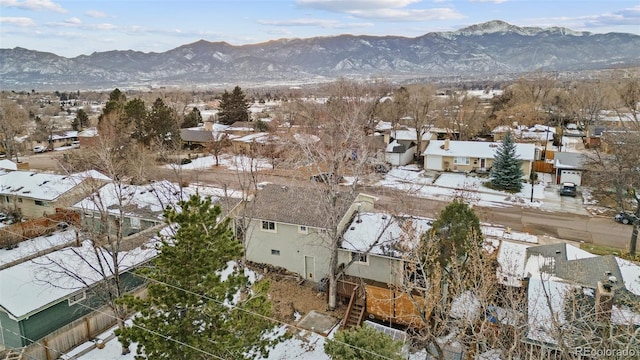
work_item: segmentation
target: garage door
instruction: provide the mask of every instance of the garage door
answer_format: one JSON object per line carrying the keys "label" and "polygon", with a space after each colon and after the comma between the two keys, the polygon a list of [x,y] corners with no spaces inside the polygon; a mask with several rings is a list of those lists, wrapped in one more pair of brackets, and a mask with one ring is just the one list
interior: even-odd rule
{"label": "garage door", "polygon": [[432,170],[439,170],[439,171],[443,170],[442,165],[442,156],[438,156],[430,155],[426,157],[426,168]]}
{"label": "garage door", "polygon": [[579,186],[581,185],[581,173],[580,171],[570,170],[561,170],[560,179],[560,183],[566,182],[570,182],[574,183]]}

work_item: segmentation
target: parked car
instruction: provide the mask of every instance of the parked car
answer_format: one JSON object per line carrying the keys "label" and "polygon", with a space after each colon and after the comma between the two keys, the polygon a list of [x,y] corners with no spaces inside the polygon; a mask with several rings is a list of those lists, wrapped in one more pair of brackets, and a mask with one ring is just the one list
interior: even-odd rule
{"label": "parked car", "polygon": [[577,193],[577,185],[574,183],[566,182],[561,184],[560,193],[561,196],[570,196],[575,197]]}
{"label": "parked car", "polygon": [[621,212],[617,214],[616,214],[614,218],[615,221],[624,224],[634,224],[639,221],[638,217],[634,214],[625,212]]}
{"label": "parked car", "polygon": [[42,146],[38,145],[33,148],[34,153],[43,153],[47,151],[47,147],[46,146]]}

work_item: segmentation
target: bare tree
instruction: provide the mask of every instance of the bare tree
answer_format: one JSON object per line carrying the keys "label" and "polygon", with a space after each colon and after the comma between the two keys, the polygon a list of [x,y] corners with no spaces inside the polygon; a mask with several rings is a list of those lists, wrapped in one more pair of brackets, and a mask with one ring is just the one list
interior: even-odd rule
{"label": "bare tree", "polygon": [[[314,101],[298,102],[295,116],[305,130],[298,134],[295,145],[302,156],[319,177],[315,185],[323,191],[318,206],[324,209],[327,232],[323,236],[324,245],[330,250],[331,256],[329,260],[329,309],[336,309],[338,265],[338,251],[342,237],[339,226],[343,216],[345,202],[355,198],[357,180],[367,172],[367,161],[373,152],[368,145],[367,130],[371,125],[371,119],[382,97],[386,92],[379,87],[372,88],[362,84],[342,80],[329,86],[324,90],[329,95],[326,101]],[[354,180],[350,186],[340,185],[345,176],[349,176]]]}
{"label": "bare tree", "polygon": [[26,111],[22,109],[14,102],[10,100],[2,98],[0,101],[0,135],[2,138],[0,144],[7,155],[8,159],[15,158],[15,162],[19,162],[17,147],[15,137],[23,133],[26,127],[28,119],[28,115]]}

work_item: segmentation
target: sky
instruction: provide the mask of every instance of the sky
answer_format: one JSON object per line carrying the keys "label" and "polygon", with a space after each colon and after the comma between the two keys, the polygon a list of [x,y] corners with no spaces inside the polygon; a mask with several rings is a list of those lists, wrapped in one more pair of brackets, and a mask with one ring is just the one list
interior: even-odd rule
{"label": "sky", "polygon": [[387,35],[414,37],[437,31],[454,31],[467,26],[493,20],[502,20],[517,26],[560,27],[596,33],[619,32],[640,34],[640,1],[614,0],[253,0],[0,0],[0,48],[22,47],[69,57],[113,50],[135,50],[145,52],[162,52],[203,39],[211,42],[224,41],[233,45],[254,44],[282,38],[304,38],[345,34],[382,36]]}

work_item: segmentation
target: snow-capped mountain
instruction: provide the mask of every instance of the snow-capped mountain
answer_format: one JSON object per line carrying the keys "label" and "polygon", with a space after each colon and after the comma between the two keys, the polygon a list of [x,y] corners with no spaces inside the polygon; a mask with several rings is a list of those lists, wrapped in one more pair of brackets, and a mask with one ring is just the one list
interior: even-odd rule
{"label": "snow-capped mountain", "polygon": [[413,38],[394,36],[375,37],[346,35],[303,39],[282,39],[259,44],[236,46],[223,42],[198,41],[161,53],[145,53],[131,50],[102,52],[70,58],[21,48],[0,49],[0,86],[4,89],[55,89],[108,88],[117,86],[154,85],[202,86],[224,84],[309,81],[342,77],[424,78],[446,76],[465,76],[486,77],[498,74],[514,74],[533,71],[574,71],[640,65],[640,35],[618,33],[596,34],[561,28],[518,27],[502,21],[492,21],[449,32],[436,32]]}

